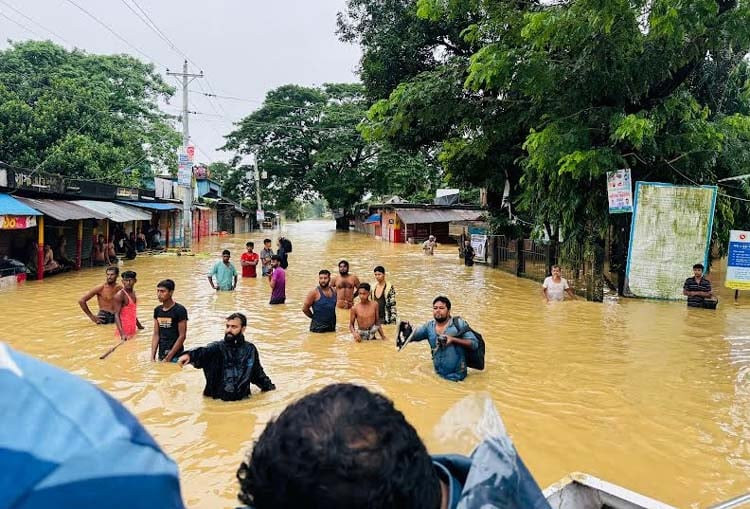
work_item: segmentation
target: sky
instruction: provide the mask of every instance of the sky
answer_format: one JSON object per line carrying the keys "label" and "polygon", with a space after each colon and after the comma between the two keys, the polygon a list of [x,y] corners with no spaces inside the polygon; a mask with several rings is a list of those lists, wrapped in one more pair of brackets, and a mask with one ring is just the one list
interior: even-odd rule
{"label": "sky", "polygon": [[[217,151],[224,144],[223,136],[232,130],[232,124],[259,107],[267,92],[283,84],[318,85],[329,82],[357,82],[356,70],[360,56],[359,48],[339,41],[335,33],[337,12],[345,9],[345,0],[202,0],[0,0],[0,50],[8,47],[8,40],[49,39],[70,49],[76,47],[97,54],[127,53],[154,63],[159,72],[182,70],[183,54],[190,60],[189,73],[203,71],[205,78],[196,80],[190,86],[190,109],[203,114],[191,115],[189,121],[191,139],[197,149],[197,158],[201,163],[228,160],[233,154]],[[181,85],[172,77],[170,83],[179,87],[176,96],[163,109],[169,113],[178,114],[182,104]],[[177,49],[148,27],[143,12]],[[209,98],[201,93],[210,93],[244,99],[240,100]],[[115,35],[77,7],[89,12],[119,35]]]}

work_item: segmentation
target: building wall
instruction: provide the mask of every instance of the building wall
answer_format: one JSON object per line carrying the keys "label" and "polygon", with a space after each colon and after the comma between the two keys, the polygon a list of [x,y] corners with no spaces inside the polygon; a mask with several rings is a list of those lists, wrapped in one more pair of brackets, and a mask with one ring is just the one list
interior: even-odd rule
{"label": "building wall", "polygon": [[384,210],[381,214],[382,231],[381,235],[384,240],[395,243],[402,243],[406,241],[406,237],[403,230],[404,226],[397,214],[392,210]]}

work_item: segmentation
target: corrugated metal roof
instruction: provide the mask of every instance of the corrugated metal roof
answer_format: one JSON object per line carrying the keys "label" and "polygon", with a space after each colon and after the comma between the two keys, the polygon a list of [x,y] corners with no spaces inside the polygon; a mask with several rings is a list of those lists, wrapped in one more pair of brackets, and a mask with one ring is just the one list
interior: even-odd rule
{"label": "corrugated metal roof", "polygon": [[97,213],[103,214],[107,218],[115,222],[125,222],[141,220],[149,221],[152,217],[151,213],[146,212],[137,208],[110,202],[106,202],[87,200],[79,200],[72,202],[78,205]]}
{"label": "corrugated metal roof", "polygon": [[32,207],[40,211],[45,215],[61,221],[85,219],[102,219],[106,217],[105,215],[80,206],[71,201],[46,199],[38,199],[22,197],[18,197],[19,200]]}
{"label": "corrugated metal roof", "polygon": [[17,198],[7,194],[0,194],[0,215],[31,216],[39,216],[44,214],[17,199]]}
{"label": "corrugated metal roof", "polygon": [[395,208],[395,211],[404,223],[409,224],[418,224],[435,223],[457,221],[471,221],[478,220],[483,214],[483,210],[447,209],[419,209]]}
{"label": "corrugated metal roof", "polygon": [[119,203],[137,207],[146,209],[162,211],[179,210],[180,206],[171,203],[151,202],[134,201],[130,202],[117,202]]}

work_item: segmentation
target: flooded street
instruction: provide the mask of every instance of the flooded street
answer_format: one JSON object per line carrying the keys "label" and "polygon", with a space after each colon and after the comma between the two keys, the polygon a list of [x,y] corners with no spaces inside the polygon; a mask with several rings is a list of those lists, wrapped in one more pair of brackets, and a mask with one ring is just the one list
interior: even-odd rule
{"label": "flooded street", "polygon": [[[359,233],[335,233],[332,222],[306,222],[288,225],[285,232],[294,245],[287,277],[287,304],[270,307],[267,280],[241,280],[235,293],[215,293],[205,276],[223,248],[230,248],[236,267],[247,239],[261,247],[263,235],[273,235],[275,247],[278,231],[239,237],[215,237],[195,246],[196,257],[142,256],[121,266],[138,272],[139,317],[147,329],[102,361],[98,357],[114,344],[114,326],[94,326],[79,309],[77,299],[104,278],[104,269],[90,269],[25,284],[0,294],[0,337],[19,350],[30,353],[96,383],[130,408],[180,466],[184,500],[190,508],[236,507],[236,468],[265,424],[290,401],[333,382],[356,382],[387,394],[421,434],[431,452],[469,452],[473,444],[457,439],[446,439],[446,427],[439,425],[445,412],[469,393],[489,393],[531,472],[543,488],[571,471],[584,471],[679,507],[702,507],[750,490],[750,317],[748,300],[736,307],[723,289],[718,310],[688,309],[681,303],[629,300],[601,304],[579,301],[548,305],[542,302],[540,284],[481,266],[463,267],[454,246],[439,246],[434,257],[424,257],[418,246],[395,245],[370,239]],[[389,341],[354,344],[347,329],[348,313],[340,310],[337,334],[309,334],[309,321],[300,311],[305,294],[317,284],[317,271],[325,267],[335,273],[338,260],[348,259],[352,273],[371,283],[373,266],[384,265],[397,293],[399,317],[418,324],[431,318],[431,299],[442,293],[453,300],[453,315],[464,316],[487,341],[487,366],[484,372],[472,371],[463,383],[446,382],[434,374],[427,343],[412,344],[398,354],[394,346],[395,325],[385,327]],[[258,346],[264,368],[278,389],[239,402],[227,403],[203,398],[204,374],[195,368],[149,362],[149,355],[156,282],[167,277],[176,280],[175,300],[189,309],[187,349],[223,338],[224,317],[235,310],[249,315],[248,338]],[[716,289],[724,282],[710,275]]]}

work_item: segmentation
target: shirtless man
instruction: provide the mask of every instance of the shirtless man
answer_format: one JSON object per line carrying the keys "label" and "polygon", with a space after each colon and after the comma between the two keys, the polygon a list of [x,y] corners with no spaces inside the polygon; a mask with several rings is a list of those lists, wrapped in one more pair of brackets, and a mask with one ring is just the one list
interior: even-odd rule
{"label": "shirtless man", "polygon": [[[95,287],[87,293],[78,301],[81,308],[86,315],[96,324],[111,324],[115,323],[114,307],[114,297],[123,287],[116,283],[120,272],[118,267],[110,267],[106,269],[106,282]],[[96,295],[100,312],[94,316],[88,305],[88,301]]]}
{"label": "shirtless man", "polygon": [[360,284],[359,280],[356,275],[349,274],[349,263],[345,260],[341,260],[338,265],[339,271],[339,276],[334,277],[331,285],[335,290],[337,294],[337,307],[343,309],[348,309],[352,308],[355,293]]}
{"label": "shirtless man", "polygon": [[115,336],[124,340],[128,340],[134,337],[138,330],[143,330],[144,326],[140,322],[137,317],[137,298],[134,290],[134,286],[137,281],[137,274],[133,271],[124,271],[121,279],[123,287],[115,296],[113,300],[114,305],[115,323],[116,327]]}
{"label": "shirtless man", "polygon": [[92,262],[94,266],[104,266],[109,265],[109,260],[107,254],[107,247],[105,242],[104,235],[99,234],[97,240],[92,249]]}
{"label": "shirtless man", "polygon": [[378,303],[369,300],[371,287],[368,283],[361,283],[358,287],[359,302],[350,309],[350,331],[357,342],[374,339],[376,338],[376,333],[379,333],[382,339],[386,340],[382,326],[379,322],[379,318]]}

